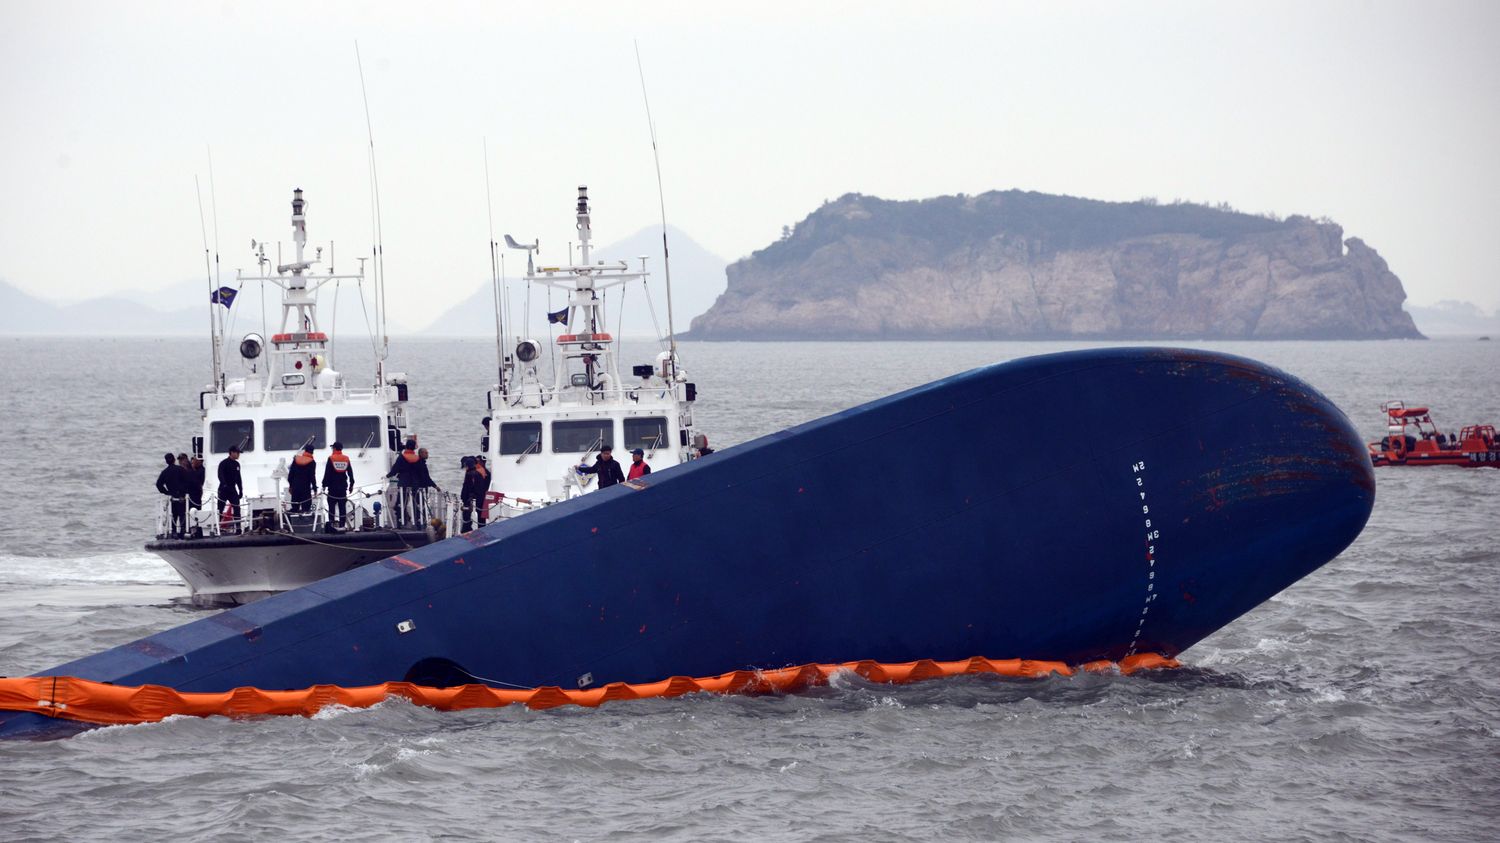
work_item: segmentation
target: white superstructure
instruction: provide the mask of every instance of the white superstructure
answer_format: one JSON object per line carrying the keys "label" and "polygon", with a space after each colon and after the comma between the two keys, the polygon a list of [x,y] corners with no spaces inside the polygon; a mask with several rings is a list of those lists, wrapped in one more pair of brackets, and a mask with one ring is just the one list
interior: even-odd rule
{"label": "white superstructure", "polygon": [[[385,347],[377,344],[374,375],[360,384],[333,367],[331,338],[318,323],[317,292],[328,283],[366,281],[365,273],[315,272],[325,250],[318,246],[310,259],[307,254],[306,203],[299,188],[292,199],[293,261],[272,267],[264,243],[252,242],[258,269],[255,274],[238,273],[236,288],[220,287],[213,295],[214,381],[198,395],[204,433],[193,441],[193,453],[203,455],[202,507],[189,512],[185,531],[172,518],[172,503],[163,501],[156,537],[146,548],[163,556],[188,581],[195,602],[208,605],[241,603],[293,588],[429,541],[431,518],[450,519],[457,506],[450,496],[433,493],[424,499],[425,510],[397,524],[393,493],[386,478],[394,455],[409,436],[406,375],[385,372]],[[280,326],[267,341],[257,333],[246,334],[237,346],[243,373],[231,376],[224,371],[225,315],[241,292],[258,282],[281,290]],[[322,485],[334,443],[340,443],[354,475],[341,518]],[[312,449],[315,473],[311,499],[299,506],[287,481],[290,470],[306,446]],[[243,491],[236,516],[230,495],[221,494],[221,466],[236,449]],[[382,295],[374,292],[379,326]]]}
{"label": "white superstructure", "polygon": [[[593,261],[591,254],[591,222],[587,187],[579,186],[576,209],[580,257],[577,264],[533,266],[529,248],[506,236],[512,248],[528,249],[527,282],[562,290],[568,298],[565,311],[554,312],[548,322],[557,324],[550,352],[539,339],[519,339],[501,364],[500,381],[488,394],[485,452],[492,475],[491,492],[503,494],[501,515],[510,515],[581,494],[598,486],[593,476],[575,471],[580,463],[593,463],[603,445],[613,446],[614,458],[628,474],[631,450],[639,447],[654,472],[695,457],[692,405],[697,392],[670,348],[622,373],[616,338],[607,332],[602,292],[647,278],[644,262],[635,271],[625,262]],[[550,378],[543,369],[544,354],[551,364]]]}
{"label": "white superstructure", "polygon": [[[291,205],[295,259],[265,274],[272,263],[265,255],[266,243],[255,243],[258,275],[238,274],[240,289],[248,283],[267,283],[282,290],[280,327],[267,342],[255,333],[245,336],[238,348],[248,372],[235,378],[219,373],[218,382],[199,396],[204,422],[202,449],[207,470],[204,493],[216,492],[218,464],[237,446],[246,500],[242,504],[243,529],[270,518],[279,522],[288,502],[286,475],[293,460],[308,443],[314,448],[319,484],[334,441],[341,442],[352,463],[355,486],[349,502],[359,513],[343,527],[388,526],[385,477],[393,454],[408,433],[406,375],[384,372],[384,353],[377,354],[372,380],[356,385],[330,366],[331,339],[318,324],[317,295],[319,288],[336,281],[365,281],[364,269],[354,274],[312,273],[324,250],[320,246],[311,260],[306,255],[306,202],[297,188]],[[327,502],[320,493],[313,502],[317,522],[321,525],[327,521]]]}

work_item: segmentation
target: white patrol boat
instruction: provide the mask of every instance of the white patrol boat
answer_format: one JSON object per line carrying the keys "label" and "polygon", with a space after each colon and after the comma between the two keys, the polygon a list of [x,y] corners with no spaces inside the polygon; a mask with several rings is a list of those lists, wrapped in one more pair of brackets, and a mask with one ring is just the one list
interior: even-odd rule
{"label": "white patrol boat", "polygon": [[[602,448],[610,447],[624,475],[631,475],[632,451],[638,448],[653,472],[682,463],[708,451],[706,437],[694,432],[692,410],[697,390],[680,364],[670,326],[666,347],[652,361],[632,366],[629,378],[621,376],[616,339],[606,330],[605,291],[648,279],[644,257],[637,272],[624,261],[592,261],[590,208],[587,186],[579,186],[576,206],[579,258],[578,264],[534,267],[532,256],[538,246],[521,244],[506,235],[507,246],[528,251],[526,282],[563,290],[568,296],[566,308],[547,315],[554,332],[549,350],[537,339],[517,338],[512,353],[502,355],[498,384],[487,393],[486,433],[481,444],[491,475],[487,517],[492,520],[516,515],[600,488],[596,475],[579,471],[581,465],[594,465]],[[649,484],[649,477],[626,482]]]}
{"label": "white patrol boat", "polygon": [[[353,386],[332,365],[331,337],[320,329],[317,317],[317,290],[331,282],[353,281],[363,298],[364,266],[357,274],[311,273],[324,251],[318,246],[313,260],[306,257],[305,201],[297,188],[291,205],[295,260],[267,273],[266,244],[253,242],[259,274],[238,273],[238,287],[220,287],[211,294],[214,382],[199,395],[204,434],[192,440],[202,485],[197,500],[166,499],[158,516],[156,538],[144,546],[170,563],[188,584],[194,604],[205,606],[237,605],[295,588],[426,543],[440,534],[457,499],[428,490],[421,513],[408,512],[401,524],[386,478],[392,455],[409,436],[406,375],[385,372],[385,340],[376,346],[375,377],[368,385]],[[245,374],[228,378],[222,364],[226,313],[246,283],[272,284],[281,289],[281,326],[268,343],[252,332],[238,344]],[[294,496],[289,474],[306,475],[309,449],[315,473],[312,490]],[[331,458],[351,481],[323,487]],[[384,313],[379,269],[373,276],[377,331]],[[242,499],[235,499],[230,460],[237,460]],[[342,445],[342,458],[335,454],[333,445]]]}

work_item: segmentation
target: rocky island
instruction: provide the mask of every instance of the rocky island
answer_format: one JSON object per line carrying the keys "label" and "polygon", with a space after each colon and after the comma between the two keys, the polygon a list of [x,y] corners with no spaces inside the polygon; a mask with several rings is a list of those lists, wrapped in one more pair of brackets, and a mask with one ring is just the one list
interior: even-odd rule
{"label": "rocky island", "polygon": [[728,288],[709,310],[691,322],[690,338],[703,340],[918,339],[1358,339],[1422,337],[1402,305],[1406,290],[1376,251],[1332,222],[1295,215],[1284,220],[1190,203],[1108,202],[1014,190],[896,202],[852,193],[825,204],[769,246],[727,267]]}

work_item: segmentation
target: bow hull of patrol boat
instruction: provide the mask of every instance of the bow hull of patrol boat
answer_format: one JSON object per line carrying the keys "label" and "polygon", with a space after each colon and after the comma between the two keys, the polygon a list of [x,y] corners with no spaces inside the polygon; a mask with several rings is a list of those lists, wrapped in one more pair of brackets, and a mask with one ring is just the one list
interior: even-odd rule
{"label": "bow hull of patrol boat", "polygon": [[[615,487],[385,560],[42,672],[127,684],[156,683],[186,691],[372,684],[396,679],[451,686],[484,677],[514,686],[583,686],[809,663],[1015,657],[1080,663],[1150,652],[1174,656],[1334,558],[1360,533],[1374,503],[1373,471],[1349,419],[1315,390],[1285,373],[1242,358],[1184,350],[1118,349],[1047,355],[974,370],[793,428],[651,475],[645,484]],[[1046,436],[1012,426],[1023,418]]]}
{"label": "bow hull of patrol boat", "polygon": [[198,606],[215,608],[242,605],[303,586],[428,543],[430,538],[425,530],[380,530],[345,533],[227,535],[194,539],[159,539],[145,544],[145,549],[158,555],[170,564],[189,586],[192,602]]}

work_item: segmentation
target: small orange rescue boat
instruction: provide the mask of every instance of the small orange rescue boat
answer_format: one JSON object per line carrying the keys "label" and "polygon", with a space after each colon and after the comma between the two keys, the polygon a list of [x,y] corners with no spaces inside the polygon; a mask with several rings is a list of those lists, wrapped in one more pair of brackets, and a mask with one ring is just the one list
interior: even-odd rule
{"label": "small orange rescue boat", "polygon": [[1434,423],[1427,407],[1406,407],[1402,401],[1390,401],[1381,406],[1387,417],[1387,436],[1368,445],[1373,464],[1377,467],[1387,466],[1452,465],[1470,467],[1500,467],[1500,440],[1493,425],[1470,425],[1462,428],[1459,434],[1443,434]]}

